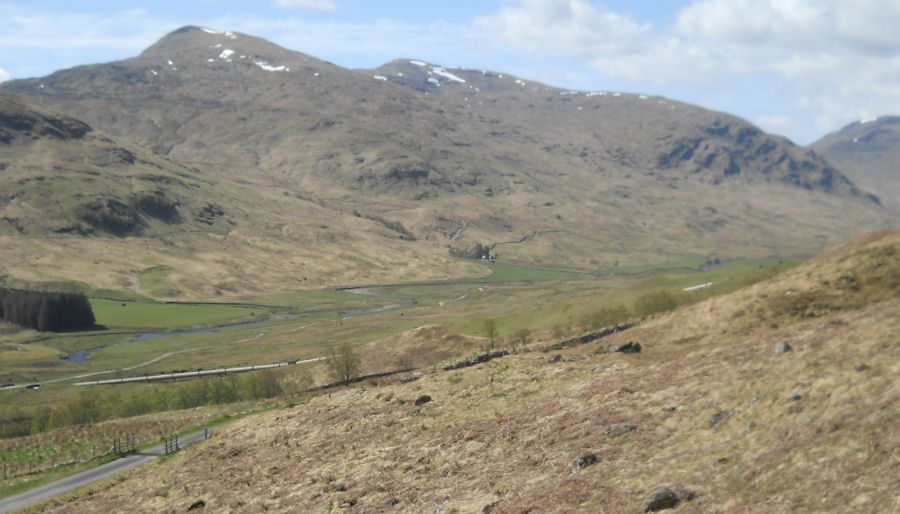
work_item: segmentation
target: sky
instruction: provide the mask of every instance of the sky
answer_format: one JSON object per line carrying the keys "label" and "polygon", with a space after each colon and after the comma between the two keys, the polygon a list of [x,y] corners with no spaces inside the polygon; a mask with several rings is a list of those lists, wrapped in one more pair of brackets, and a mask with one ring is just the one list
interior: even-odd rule
{"label": "sky", "polygon": [[615,91],[660,95],[741,116],[764,129],[805,145],[854,121],[900,112],[900,0],[465,0],[447,1],[351,0],[194,0],[139,2],[113,1],[54,1],[0,2],[0,80],[40,76],[75,65],[111,61],[134,56],[169,32],[187,24],[248,33],[349,68],[371,68],[403,56],[445,65],[490,69],[568,89]]}

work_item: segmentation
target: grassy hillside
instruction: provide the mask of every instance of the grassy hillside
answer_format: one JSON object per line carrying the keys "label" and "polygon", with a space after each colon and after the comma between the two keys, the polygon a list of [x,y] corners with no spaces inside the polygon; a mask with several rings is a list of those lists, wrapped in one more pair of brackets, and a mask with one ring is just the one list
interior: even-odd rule
{"label": "grassy hillside", "polygon": [[[679,512],[890,512],[895,508],[900,438],[897,413],[900,311],[900,232],[881,232],[836,249],[765,282],[677,310],[604,340],[559,351],[559,360],[535,349],[478,366],[450,372],[424,371],[406,383],[351,388],[246,419],[165,462],[133,471],[123,480],[114,480],[39,509],[45,512],[105,512],[125,507],[148,512],[184,510],[200,500],[213,511],[327,512],[341,508],[351,512],[639,512],[651,492],[668,485],[679,498]],[[640,342],[644,351],[637,354],[609,352],[609,348],[630,341]],[[413,404],[421,395],[431,395],[431,403]]]}

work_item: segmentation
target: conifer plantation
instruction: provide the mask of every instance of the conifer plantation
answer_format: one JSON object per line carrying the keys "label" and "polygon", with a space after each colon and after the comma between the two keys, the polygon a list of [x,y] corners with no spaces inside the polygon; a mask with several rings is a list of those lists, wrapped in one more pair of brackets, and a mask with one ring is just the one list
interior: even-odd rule
{"label": "conifer plantation", "polygon": [[46,292],[11,289],[0,289],[0,317],[11,323],[41,331],[60,331],[92,327],[96,321],[89,301],[85,295],[81,293]]}

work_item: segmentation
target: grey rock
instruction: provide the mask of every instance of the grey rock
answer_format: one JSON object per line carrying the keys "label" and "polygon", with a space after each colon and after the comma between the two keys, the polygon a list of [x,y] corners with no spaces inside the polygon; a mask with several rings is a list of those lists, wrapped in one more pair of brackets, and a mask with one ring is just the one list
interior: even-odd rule
{"label": "grey rock", "polygon": [[664,406],[661,409],[667,412],[673,412],[677,411],[678,407],[677,405],[672,404],[668,404]]}
{"label": "grey rock", "polygon": [[572,474],[577,474],[580,470],[595,464],[600,461],[599,457],[596,454],[590,453],[581,456],[576,459],[573,463],[571,469]]}
{"label": "grey rock", "polygon": [[778,341],[774,346],[773,350],[776,355],[782,355],[792,351],[792,347],[788,343],[784,341]]}
{"label": "grey rock", "polygon": [[854,367],[855,371],[860,372],[865,371],[869,369],[868,365],[864,363],[859,363]]}
{"label": "grey rock", "polygon": [[607,437],[614,437],[623,435],[635,430],[639,427],[635,424],[623,423],[616,424],[606,425],[605,432]]}
{"label": "grey rock", "polygon": [[714,428],[722,423],[732,416],[734,415],[735,411],[732,409],[727,409],[725,410],[721,410],[711,415],[708,422],[709,428]]}
{"label": "grey rock", "polygon": [[799,401],[802,399],[802,395],[801,395],[798,393],[793,393],[788,397],[788,401]]}
{"label": "grey rock", "polygon": [[428,395],[422,395],[416,399],[414,403],[416,406],[420,406],[430,402],[432,401],[432,397]]}
{"label": "grey rock", "polygon": [[642,508],[643,512],[655,512],[676,507],[681,499],[679,497],[674,491],[668,487],[660,487],[651,493],[645,501]]}
{"label": "grey rock", "polygon": [[642,348],[639,342],[630,341],[614,349],[614,352],[625,353],[631,354],[632,353],[641,353]]}
{"label": "grey rock", "polygon": [[549,358],[547,362],[553,364],[551,363],[556,363],[560,361],[562,358],[563,357],[559,354],[556,354]]}

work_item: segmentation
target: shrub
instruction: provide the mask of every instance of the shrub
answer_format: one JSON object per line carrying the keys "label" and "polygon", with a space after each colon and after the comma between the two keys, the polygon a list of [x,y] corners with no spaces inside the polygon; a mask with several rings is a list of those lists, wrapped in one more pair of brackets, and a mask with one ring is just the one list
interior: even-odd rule
{"label": "shrub", "polygon": [[511,339],[512,347],[514,352],[518,351],[519,348],[525,345],[529,342],[531,336],[531,332],[528,328],[523,328],[518,330],[512,334]]}
{"label": "shrub", "polygon": [[602,308],[587,315],[584,323],[588,329],[593,330],[618,324],[627,320],[630,316],[629,310],[624,306],[619,306],[610,308]]}
{"label": "shrub", "polygon": [[635,313],[641,316],[645,316],[668,311],[675,309],[678,304],[674,297],[667,291],[660,290],[641,295],[636,301],[634,307]]}

